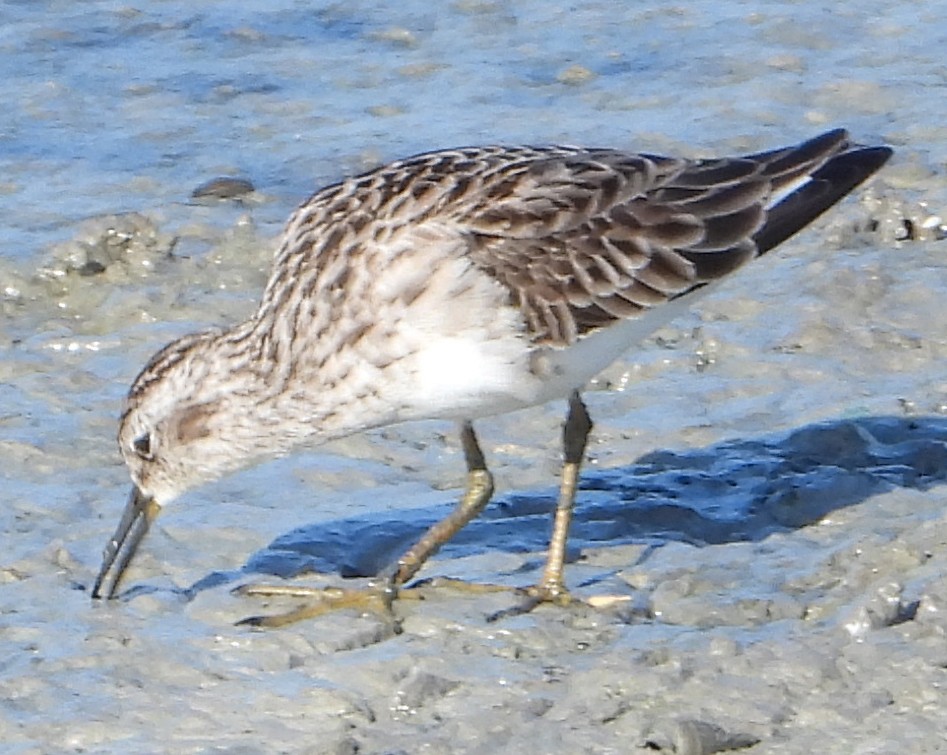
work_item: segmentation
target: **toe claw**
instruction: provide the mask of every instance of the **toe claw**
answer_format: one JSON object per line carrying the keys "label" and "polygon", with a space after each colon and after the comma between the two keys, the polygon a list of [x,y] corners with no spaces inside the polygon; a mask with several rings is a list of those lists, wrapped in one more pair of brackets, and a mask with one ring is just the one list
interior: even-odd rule
{"label": "toe claw", "polygon": [[250,616],[234,622],[234,626],[238,626],[261,627],[266,625],[267,616],[258,615],[256,616]]}

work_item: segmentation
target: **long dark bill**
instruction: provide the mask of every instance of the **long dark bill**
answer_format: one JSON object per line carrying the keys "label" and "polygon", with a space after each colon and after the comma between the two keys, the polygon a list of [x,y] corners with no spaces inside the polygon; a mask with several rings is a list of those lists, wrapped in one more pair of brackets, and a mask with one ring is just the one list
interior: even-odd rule
{"label": "long dark bill", "polygon": [[104,592],[104,597],[112,599],[122,576],[133,558],[138,547],[161,508],[153,497],[145,495],[136,485],[132,490],[115,533],[103,551],[103,562],[93,587],[92,598],[97,599],[103,596],[103,586],[106,582],[110,572],[114,572],[107,588]]}

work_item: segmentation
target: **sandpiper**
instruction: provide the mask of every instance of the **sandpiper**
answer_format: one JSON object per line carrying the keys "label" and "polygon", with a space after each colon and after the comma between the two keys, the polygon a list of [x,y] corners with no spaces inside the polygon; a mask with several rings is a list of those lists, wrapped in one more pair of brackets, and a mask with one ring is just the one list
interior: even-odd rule
{"label": "sandpiper", "polygon": [[116,532],[108,543],[92,595],[111,597],[157,511],[190,488],[261,460],[375,427],[419,419],[444,418],[458,421],[468,474],[466,489],[454,511],[405,552],[386,579],[389,596],[412,580],[426,560],[486,506],[494,487],[471,421],[564,397],[569,403],[563,434],[564,464],[546,566],[538,583],[527,591],[529,603],[568,601],[562,570],[580,468],[592,423],[579,394],[586,382],[718,280],[792,236],[880,168],[893,153],[889,148],[856,146],[841,128],[784,149],[731,158],[692,160],[598,148],[486,146],[439,151],[403,159],[319,191],[290,216],[259,309],[246,323],[178,338],[156,354],[132,383],[121,419],[118,444],[135,484]]}

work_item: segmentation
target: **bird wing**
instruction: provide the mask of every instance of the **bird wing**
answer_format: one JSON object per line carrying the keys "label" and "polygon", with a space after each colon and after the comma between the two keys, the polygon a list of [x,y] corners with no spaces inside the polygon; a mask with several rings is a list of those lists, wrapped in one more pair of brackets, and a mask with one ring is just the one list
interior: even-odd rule
{"label": "bird wing", "polygon": [[[727,274],[796,232],[881,166],[891,152],[883,148],[849,150],[847,133],[835,130],[793,147],[740,157],[709,160],[687,160],[609,150],[553,148],[495,171],[488,185],[478,187],[478,202],[466,206],[459,220],[468,235],[472,262],[508,288],[513,303],[521,309],[534,341],[567,346],[586,333],[622,319],[638,317],[650,309]],[[837,169],[831,163],[854,154]]]}

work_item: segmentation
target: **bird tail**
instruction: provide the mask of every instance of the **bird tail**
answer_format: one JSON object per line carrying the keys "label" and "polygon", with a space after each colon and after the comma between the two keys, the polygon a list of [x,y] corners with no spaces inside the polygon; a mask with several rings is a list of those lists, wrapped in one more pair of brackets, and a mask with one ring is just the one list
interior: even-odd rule
{"label": "bird tail", "polygon": [[866,147],[852,144],[846,131],[838,129],[823,134],[796,146],[747,156],[752,159],[768,163],[763,172],[773,182],[774,194],[763,226],[753,235],[759,254],[763,254],[792,236],[828,209],[881,168],[894,153],[890,147]]}

